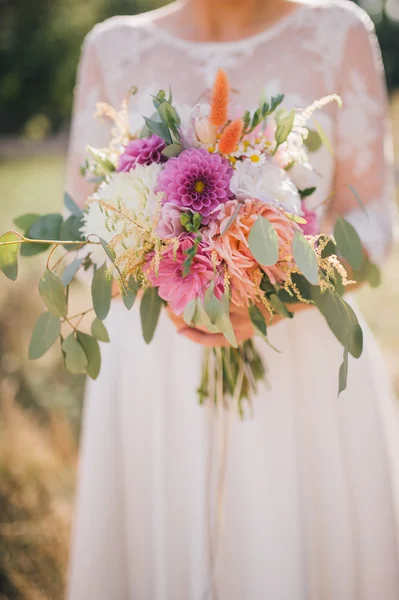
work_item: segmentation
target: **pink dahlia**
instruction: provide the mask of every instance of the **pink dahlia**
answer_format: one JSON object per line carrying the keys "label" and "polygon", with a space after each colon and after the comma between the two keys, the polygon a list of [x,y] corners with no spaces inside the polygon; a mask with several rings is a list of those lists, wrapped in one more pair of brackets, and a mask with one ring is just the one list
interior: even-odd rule
{"label": "pink dahlia", "polygon": [[153,163],[160,163],[166,160],[162,153],[166,146],[165,140],[156,135],[151,135],[149,138],[137,139],[130,141],[126,147],[124,152],[121,156],[119,161],[118,172],[124,172],[129,171],[134,168],[136,164],[149,165]]}
{"label": "pink dahlia", "polygon": [[[204,243],[200,243],[188,276],[183,276],[183,265],[187,257],[185,251],[193,246],[193,237],[187,234],[181,237],[179,247],[175,257],[173,244],[168,245],[164,251],[159,266],[157,276],[151,263],[151,255],[147,268],[147,275],[152,285],[158,288],[159,296],[170,304],[173,311],[177,314],[182,314],[186,306],[191,300],[203,297],[211,281],[215,279],[214,268],[209,251]],[[223,293],[223,282],[222,277],[218,277],[215,289],[215,294],[219,299]]]}
{"label": "pink dahlia", "polygon": [[164,170],[159,174],[157,191],[165,194],[165,201],[185,209],[200,213],[204,225],[208,224],[211,219],[211,215],[217,211],[218,207],[233,197],[229,186],[233,171],[227,160],[216,154],[212,154],[204,149],[187,149],[177,157],[172,158],[167,162]]}

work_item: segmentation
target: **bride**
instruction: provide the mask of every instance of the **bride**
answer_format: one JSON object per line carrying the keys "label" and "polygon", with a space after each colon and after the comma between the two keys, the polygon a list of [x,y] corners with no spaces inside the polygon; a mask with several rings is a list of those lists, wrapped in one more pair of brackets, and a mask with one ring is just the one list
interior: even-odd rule
{"label": "bride", "polygon": [[[365,352],[359,360],[351,360],[347,390],[337,399],[337,373],[343,351],[319,313],[311,308],[270,327],[270,338],[281,354],[258,342],[268,370],[269,385],[260,389],[251,414],[243,421],[231,414],[228,447],[221,450],[225,415],[197,405],[196,394],[203,345],[217,345],[218,340],[198,331],[187,331],[178,320],[163,316],[152,345],[143,344],[137,307],[130,313],[117,301],[107,323],[113,344],[103,346],[103,368],[98,381],[88,384],[69,588],[69,600],[309,600],[398,600],[399,592],[398,532],[395,515],[399,459],[399,430],[394,396],[377,347],[365,324]],[[384,153],[387,103],[381,58],[371,21],[363,11],[347,0],[186,0],[144,15],[115,17],[96,26],[86,38],[79,69],[69,161],[68,192],[82,203],[91,189],[78,175],[87,144],[106,145],[109,133],[107,125],[91,119],[97,100],[119,106],[130,85],[140,90],[131,103],[131,127],[135,130],[142,114],[150,117],[149,94],[172,86],[176,102],[193,104],[208,90],[219,67],[225,69],[237,94],[232,102],[253,107],[262,92],[268,97],[282,91],[287,107],[305,107],[315,99],[337,91],[344,100],[342,111],[331,105],[316,116],[335,150],[320,147],[311,157],[320,180],[308,208],[317,209],[320,223],[331,223],[341,213],[357,228],[366,250],[374,260],[382,262],[390,247],[393,203]],[[225,458],[227,467],[223,483],[224,526],[217,506],[218,470]],[[242,338],[252,333],[247,320],[241,316],[234,323]],[[366,207],[361,210],[349,186],[356,188]]]}

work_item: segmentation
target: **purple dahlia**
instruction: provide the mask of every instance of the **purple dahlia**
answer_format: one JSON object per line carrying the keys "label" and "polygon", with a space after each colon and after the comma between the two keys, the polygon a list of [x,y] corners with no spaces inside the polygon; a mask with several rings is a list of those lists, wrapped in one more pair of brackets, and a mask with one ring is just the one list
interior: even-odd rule
{"label": "purple dahlia", "polygon": [[162,151],[165,149],[166,145],[165,141],[157,135],[151,135],[149,138],[137,139],[130,141],[126,147],[124,152],[121,156],[119,161],[118,172],[127,172],[134,168],[136,164],[147,165],[163,162],[166,158],[162,155]]}
{"label": "purple dahlia", "polygon": [[202,224],[207,225],[210,220],[210,216],[221,204],[226,202],[233,197],[229,186],[233,171],[227,160],[216,154],[212,154],[204,149],[186,149],[177,157],[171,158],[166,164],[165,169],[159,174],[157,192],[163,192],[165,196],[164,202],[168,202],[187,210],[200,213],[202,217]]}

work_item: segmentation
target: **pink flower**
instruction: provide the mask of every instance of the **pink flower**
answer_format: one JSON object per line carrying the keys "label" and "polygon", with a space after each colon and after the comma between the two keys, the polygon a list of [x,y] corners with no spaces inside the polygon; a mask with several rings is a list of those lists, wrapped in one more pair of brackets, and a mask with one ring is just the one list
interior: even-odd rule
{"label": "pink flower", "polygon": [[[299,227],[290,220],[280,208],[255,199],[247,199],[241,205],[234,221],[224,235],[220,234],[229,222],[237,209],[237,199],[225,204],[219,218],[219,229],[209,244],[227,264],[231,285],[232,303],[238,306],[244,306],[257,299],[263,270],[269,277],[272,283],[281,282],[285,279],[285,270],[292,260],[292,241],[295,230]],[[252,227],[259,215],[269,220],[277,232],[279,239],[279,261],[276,265],[269,267],[261,267],[251,253],[248,242],[248,237]]]}
{"label": "pink flower", "polygon": [[162,239],[169,239],[177,237],[182,233],[183,233],[184,229],[181,223],[180,219],[182,212],[180,208],[170,203],[165,203],[162,207],[160,219],[158,225],[156,229],[156,234]]}
{"label": "pink flower", "polygon": [[216,154],[210,154],[206,149],[190,149],[184,150],[178,157],[169,158],[164,170],[159,174],[157,192],[163,192],[166,198],[165,202],[169,202],[184,209],[200,213],[202,217],[202,224],[207,225],[211,219],[211,215],[217,212],[220,205],[224,203],[233,196],[229,186],[233,171],[227,160]]}
{"label": "pink flower", "polygon": [[130,141],[126,147],[124,152],[120,157],[119,161],[118,172],[124,172],[129,171],[134,168],[136,164],[149,165],[153,163],[160,163],[165,161],[166,159],[162,154],[162,152],[166,146],[165,141],[156,135],[151,135],[149,138],[137,139]]}
{"label": "pink flower", "polygon": [[158,288],[159,296],[170,304],[173,311],[177,314],[181,314],[190,301],[197,298],[203,299],[204,295],[212,280],[216,279],[215,294],[219,299],[223,293],[223,286],[222,277],[215,274],[214,268],[208,247],[201,241],[199,245],[188,275],[183,277],[184,262],[187,258],[185,251],[193,246],[194,241],[190,234],[181,236],[179,247],[175,257],[173,244],[169,244],[164,251],[159,266],[157,275],[151,263],[153,255],[150,255],[147,265],[147,275],[152,285]]}
{"label": "pink flower", "polygon": [[319,226],[317,212],[307,209],[305,200],[303,201],[301,206],[303,213],[303,218],[307,220],[306,224],[301,224],[300,226],[304,234],[313,236],[319,233]]}

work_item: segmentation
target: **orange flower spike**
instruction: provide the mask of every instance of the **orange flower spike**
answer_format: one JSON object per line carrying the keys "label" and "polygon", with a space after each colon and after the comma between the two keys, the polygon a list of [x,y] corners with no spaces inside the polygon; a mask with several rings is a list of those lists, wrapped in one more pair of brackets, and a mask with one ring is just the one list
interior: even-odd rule
{"label": "orange flower spike", "polygon": [[242,119],[237,119],[233,121],[226,127],[221,135],[219,142],[219,152],[222,154],[229,154],[235,151],[240,140],[242,135],[244,124]]}
{"label": "orange flower spike", "polygon": [[219,127],[225,124],[228,119],[228,108],[230,87],[227,75],[224,70],[220,69],[216,75],[215,81],[212,92],[211,102],[210,121],[214,126]]}

